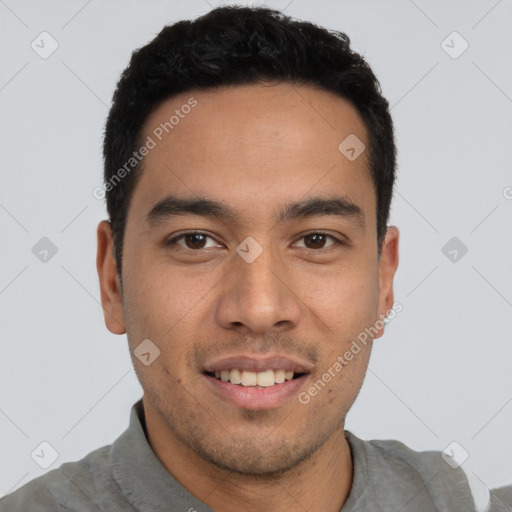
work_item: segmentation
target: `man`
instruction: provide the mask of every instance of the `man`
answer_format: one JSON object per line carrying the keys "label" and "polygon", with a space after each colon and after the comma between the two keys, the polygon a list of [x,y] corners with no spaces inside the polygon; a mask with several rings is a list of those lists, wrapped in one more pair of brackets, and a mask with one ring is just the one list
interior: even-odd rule
{"label": "man", "polygon": [[[151,43],[134,53],[118,84],[105,131],[105,188],[109,220],[99,223],[97,265],[106,325],[112,333],[127,335],[133,363],[145,394],[131,409],[130,427],[113,443],[35,479],[0,501],[1,511],[260,511],[304,510],[309,512],[390,511],[479,511],[462,467],[451,468],[437,452],[416,452],[397,441],[364,441],[344,429],[345,419],[362,385],[374,341],[384,333],[384,318],[393,316],[400,305],[394,302],[393,280],[398,264],[398,228],[387,225],[395,177],[395,149],[391,116],[374,74],[362,57],[350,49],[348,36],[292,20],[272,9],[219,8],[198,19],[166,27]],[[507,508],[494,499],[495,511]]]}

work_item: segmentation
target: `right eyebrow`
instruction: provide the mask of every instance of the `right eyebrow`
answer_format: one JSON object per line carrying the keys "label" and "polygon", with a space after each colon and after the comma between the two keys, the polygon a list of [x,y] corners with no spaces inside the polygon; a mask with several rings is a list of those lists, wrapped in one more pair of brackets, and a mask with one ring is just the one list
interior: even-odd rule
{"label": "right eyebrow", "polygon": [[150,226],[154,226],[166,220],[171,217],[187,215],[195,215],[214,218],[235,223],[238,221],[238,215],[227,205],[221,202],[203,198],[184,198],[173,195],[169,195],[156,203],[146,217],[146,221]]}
{"label": "right eyebrow", "polygon": [[[235,224],[240,222],[240,215],[236,212],[225,202],[204,198],[179,197],[171,194],[156,203],[146,216],[146,222],[151,226],[155,226],[171,217],[187,215],[195,215],[218,219]],[[275,215],[276,222],[281,223],[296,219],[303,219],[321,216],[336,216],[350,221],[363,228],[365,227],[365,217],[364,210],[345,196],[321,197],[317,196],[305,199],[301,201],[289,203],[280,208]]]}

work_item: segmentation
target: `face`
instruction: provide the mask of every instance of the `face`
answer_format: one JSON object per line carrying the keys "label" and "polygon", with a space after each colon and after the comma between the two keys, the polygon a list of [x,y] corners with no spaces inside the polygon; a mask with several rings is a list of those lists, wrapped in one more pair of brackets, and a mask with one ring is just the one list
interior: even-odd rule
{"label": "face", "polygon": [[[108,223],[99,224],[98,266],[107,326],[114,333],[127,333],[133,363],[143,389],[146,419],[159,425],[169,439],[218,467],[245,474],[261,475],[285,471],[305,460],[343,430],[345,417],[361,387],[371,350],[371,337],[355,351],[354,341],[393,307],[392,279],[398,263],[398,230],[390,227],[379,261],[376,234],[376,195],[368,169],[367,150],[354,160],[346,157],[337,147],[352,133],[368,147],[367,131],[354,106],[336,95],[310,87],[284,84],[227,87],[212,91],[192,91],[163,102],[147,120],[141,141],[153,140],[155,144],[144,158],[144,169],[132,197],[127,217],[123,253],[123,294],[116,273]],[[145,355],[145,364],[135,355],[142,341]],[[172,128],[161,128],[174,115]],[[191,204],[200,199],[210,202]]]}

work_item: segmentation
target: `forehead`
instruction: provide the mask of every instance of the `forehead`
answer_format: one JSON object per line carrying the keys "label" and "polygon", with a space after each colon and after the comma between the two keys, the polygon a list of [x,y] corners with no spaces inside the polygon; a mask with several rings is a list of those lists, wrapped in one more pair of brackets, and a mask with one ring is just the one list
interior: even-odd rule
{"label": "forehead", "polygon": [[364,150],[358,158],[351,160],[339,147],[346,140],[360,142],[360,148],[368,145],[367,130],[356,108],[349,102],[333,93],[303,85],[284,84],[258,84],[224,87],[213,90],[193,90],[173,97],[160,104],[147,120],[142,131],[140,141],[153,147],[143,159],[143,171],[131,203],[147,210],[168,194],[207,197],[229,203],[235,209],[254,217],[255,208],[274,213],[276,204],[287,203],[311,195],[315,196],[340,194],[360,205],[370,221],[375,204],[374,191],[368,168],[368,151]]}

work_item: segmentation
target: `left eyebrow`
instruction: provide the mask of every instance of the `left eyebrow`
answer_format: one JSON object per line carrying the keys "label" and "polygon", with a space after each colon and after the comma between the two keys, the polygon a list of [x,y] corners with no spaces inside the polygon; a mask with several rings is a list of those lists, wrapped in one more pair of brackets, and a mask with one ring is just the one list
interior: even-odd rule
{"label": "left eyebrow", "polygon": [[[223,202],[206,198],[184,197],[169,195],[156,203],[146,216],[146,221],[150,226],[154,226],[172,217],[188,215],[196,215],[229,222],[235,224],[240,223],[240,215],[227,204]],[[334,196],[330,197],[312,197],[296,202],[289,203],[278,209],[274,216],[277,223],[281,223],[297,219],[303,219],[321,216],[336,216],[353,222],[364,229],[365,223],[365,217],[364,210],[345,196]]]}
{"label": "left eyebrow", "polygon": [[335,196],[330,198],[318,197],[314,197],[301,201],[285,205],[276,217],[278,223],[290,220],[308,218],[319,216],[337,216],[350,221],[364,228],[365,224],[365,217],[364,210],[345,196]]}

